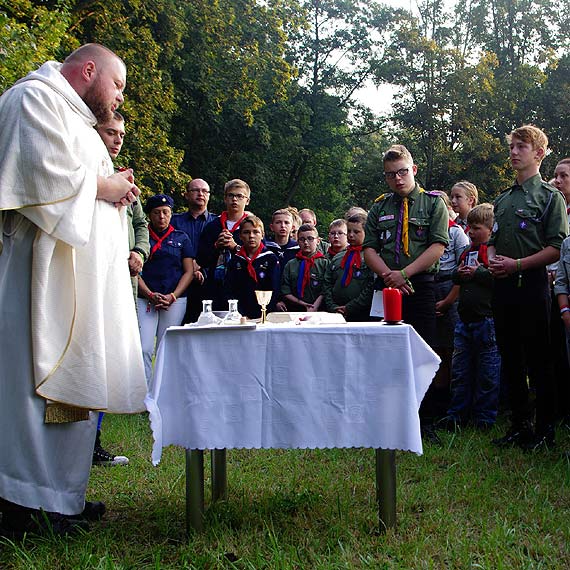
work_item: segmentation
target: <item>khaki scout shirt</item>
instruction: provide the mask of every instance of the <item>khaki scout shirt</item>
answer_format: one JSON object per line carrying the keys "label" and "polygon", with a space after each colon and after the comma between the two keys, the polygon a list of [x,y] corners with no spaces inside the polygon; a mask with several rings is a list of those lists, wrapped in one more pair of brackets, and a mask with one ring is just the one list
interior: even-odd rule
{"label": "khaki scout shirt", "polygon": [[326,258],[322,257],[316,259],[310,274],[311,278],[309,283],[305,288],[303,298],[299,297],[297,289],[297,282],[302,260],[295,258],[290,260],[285,266],[282,277],[281,292],[282,295],[292,295],[307,303],[313,304],[321,294],[323,287],[325,273],[329,263]]}
{"label": "khaki scout shirt", "polygon": [[[446,205],[438,195],[425,192],[416,184],[415,188],[408,196],[408,205],[409,257],[404,254],[402,245],[400,245],[400,264],[395,263],[395,241],[402,199],[397,193],[386,193],[372,207],[368,215],[363,248],[371,247],[375,249],[390,269],[402,269],[406,267],[416,259],[434,243],[440,243],[447,246],[449,242],[448,230],[449,218]],[[429,273],[436,272],[439,265],[439,260],[425,271]]]}
{"label": "khaki scout shirt", "polygon": [[562,242],[568,233],[568,223],[565,200],[560,192],[542,180],[539,173],[525,181],[520,185],[516,184],[499,195],[494,202],[494,210],[495,220],[489,244],[495,246],[497,255],[503,255],[514,259],[523,258],[538,252],[548,245],[560,249]]}

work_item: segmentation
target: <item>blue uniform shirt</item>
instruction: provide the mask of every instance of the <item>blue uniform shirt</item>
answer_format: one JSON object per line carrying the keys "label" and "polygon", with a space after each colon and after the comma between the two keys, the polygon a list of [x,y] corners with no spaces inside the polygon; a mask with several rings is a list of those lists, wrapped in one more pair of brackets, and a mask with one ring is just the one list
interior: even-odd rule
{"label": "blue uniform shirt", "polygon": [[[163,294],[168,294],[174,291],[184,272],[182,262],[184,258],[192,258],[193,249],[188,236],[182,231],[174,230],[166,239],[162,244],[161,248],[155,251],[143,265],[142,278],[151,291]],[[151,236],[150,240],[151,252],[156,242]],[[185,292],[180,296],[187,296]]]}
{"label": "blue uniform shirt", "polygon": [[206,211],[196,217],[195,217],[189,212],[172,215],[171,223],[175,229],[185,232],[189,238],[193,249],[192,257],[196,258],[200,236],[206,224],[217,218],[216,214],[209,213],[206,209]]}

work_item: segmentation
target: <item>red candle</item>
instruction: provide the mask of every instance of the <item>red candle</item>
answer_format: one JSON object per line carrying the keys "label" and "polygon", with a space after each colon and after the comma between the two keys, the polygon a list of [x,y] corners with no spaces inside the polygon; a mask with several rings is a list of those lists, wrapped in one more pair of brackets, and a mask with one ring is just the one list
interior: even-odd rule
{"label": "red candle", "polygon": [[394,288],[383,288],[384,321],[388,323],[395,323],[402,320],[402,303],[401,290]]}

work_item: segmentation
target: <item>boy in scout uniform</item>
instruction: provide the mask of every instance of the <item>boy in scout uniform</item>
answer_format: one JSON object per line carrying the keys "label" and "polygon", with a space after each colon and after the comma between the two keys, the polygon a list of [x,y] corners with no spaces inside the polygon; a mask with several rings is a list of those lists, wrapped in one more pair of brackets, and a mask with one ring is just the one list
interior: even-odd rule
{"label": "boy in scout uniform", "polygon": [[314,225],[304,224],[298,228],[298,241],[300,249],[294,258],[287,263],[283,272],[281,291],[282,297],[287,309],[291,311],[304,311],[313,312],[318,311],[323,301],[323,286],[324,276],[329,262],[317,248],[319,241],[318,233]]}
{"label": "boy in scout uniform", "polygon": [[[518,445],[525,449],[547,448],[554,446],[554,426],[556,406],[556,394],[552,364],[549,326],[551,302],[546,266],[559,258],[561,244],[568,232],[565,201],[562,194],[542,180],[539,171],[541,163],[547,152],[548,140],[545,134],[535,126],[525,125],[511,132],[507,137],[510,148],[510,160],[516,175],[515,184],[500,194],[494,203],[495,221],[489,245],[489,268],[495,279],[493,310],[497,340],[502,360],[503,372],[512,413],[511,426],[504,437],[494,440],[497,446]],[[534,432],[531,425],[531,413],[527,375],[536,392],[536,423]]]}
{"label": "boy in scout uniform", "polygon": [[[393,287],[402,291],[402,315],[405,322],[412,325],[427,343],[433,346],[436,338],[436,302],[434,277],[439,267],[439,260],[449,242],[448,231],[449,217],[447,207],[438,194],[426,192],[415,182],[417,168],[409,151],[402,145],[394,145],[386,151],[383,158],[385,179],[392,192],[381,195],[375,202],[368,215],[363,246],[365,263],[377,275],[376,288]],[[432,385],[424,397],[420,409],[420,419],[423,436],[434,442],[438,442],[433,425],[439,410],[448,397],[448,388],[438,388]]]}
{"label": "boy in scout uniform", "polygon": [[392,192],[381,195],[375,202],[368,215],[363,246],[365,263],[377,276],[377,289],[388,287],[399,288],[403,294],[403,320],[412,325],[429,345],[435,341],[436,324],[434,276],[438,268],[439,261],[448,243],[448,212],[445,204],[439,196],[425,191],[415,182],[417,168],[409,151],[402,145],[392,145],[383,156],[384,176]]}
{"label": "boy in scout uniform", "polygon": [[347,321],[368,321],[370,312],[373,290],[373,279],[374,275],[363,260],[362,245],[365,233],[367,214],[354,214],[347,219],[347,231],[348,247],[345,252],[338,253],[330,262],[325,274],[324,287],[324,297],[326,308],[329,312],[337,312],[342,314]]}

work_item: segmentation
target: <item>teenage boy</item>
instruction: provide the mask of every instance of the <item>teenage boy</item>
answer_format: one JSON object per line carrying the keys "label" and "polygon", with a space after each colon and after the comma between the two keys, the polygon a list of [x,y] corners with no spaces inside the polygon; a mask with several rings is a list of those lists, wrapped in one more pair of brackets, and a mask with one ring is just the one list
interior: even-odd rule
{"label": "teenage boy", "polygon": [[438,195],[424,191],[415,181],[417,168],[409,151],[402,145],[394,145],[386,151],[383,158],[385,179],[392,192],[381,195],[371,209],[367,219],[365,239],[363,245],[365,262],[377,276],[377,288],[391,287],[400,289],[403,294],[403,320],[412,325],[428,344],[434,343],[436,324],[434,276],[438,268],[440,259],[449,241],[448,232],[448,213],[445,204]]}
{"label": "teenage boy", "polygon": [[227,298],[224,286],[224,282],[227,266],[232,252],[237,253],[242,244],[239,234],[241,224],[248,214],[244,211],[250,200],[250,188],[247,183],[239,179],[232,179],[224,185],[224,201],[226,209],[222,214],[205,226],[199,240],[197,255],[197,263],[205,272],[205,280],[204,299],[213,299],[213,310],[227,310]]}
{"label": "teenage boy", "polygon": [[[412,325],[428,344],[433,346],[436,338],[436,314],[435,275],[439,266],[439,260],[449,242],[448,232],[449,218],[446,205],[437,193],[425,192],[415,181],[417,168],[409,151],[402,145],[394,145],[385,152],[383,159],[385,179],[392,192],[381,195],[370,210],[367,221],[365,239],[363,245],[365,262],[377,276],[375,287],[380,290],[386,287],[398,288],[402,293],[402,315],[405,322]],[[433,423],[441,408],[441,402],[447,401],[449,389],[431,385],[419,409],[423,435],[433,441],[438,441],[433,429]]]}
{"label": "teenage boy", "polygon": [[335,219],[329,226],[329,235],[330,244],[325,254],[325,256],[330,262],[337,254],[345,251],[348,245],[347,238],[347,225],[345,219]]}
{"label": "teenage boy", "polygon": [[272,299],[267,307],[269,311],[273,311],[280,292],[280,282],[281,274],[278,257],[262,243],[264,232],[264,226],[261,220],[255,216],[248,216],[242,222],[240,228],[240,238],[243,245],[232,256],[228,264],[226,277],[227,297],[238,300],[238,309],[241,314],[249,318],[259,318],[261,314],[261,307],[258,302],[255,294],[255,290],[273,291]]}
{"label": "teenage boy", "polygon": [[300,249],[295,258],[288,262],[284,269],[281,287],[281,293],[288,309],[292,311],[307,311],[311,312],[318,311],[323,300],[322,287],[328,262],[321,252],[317,251],[319,239],[317,231],[312,225],[302,224],[298,231],[298,241]]}
{"label": "teenage boy", "polygon": [[[516,173],[515,184],[500,194],[494,204],[495,222],[489,244],[489,268],[495,279],[493,308],[497,338],[511,411],[511,425],[504,437],[494,440],[497,446],[518,445],[526,449],[548,448],[554,445],[554,427],[556,404],[555,384],[553,375],[550,336],[550,320],[551,300],[546,266],[558,259],[561,245],[568,232],[568,225],[565,202],[562,194],[542,180],[539,172],[540,166],[547,152],[548,140],[544,132],[532,125],[525,125],[511,132],[507,137],[510,149],[511,164]],[[534,432],[531,423],[531,412],[527,375],[536,392],[536,423]]]}
{"label": "teenage boy", "polygon": [[287,262],[294,258],[296,254],[299,250],[299,246],[297,242],[291,238],[291,234],[293,223],[293,214],[287,209],[278,209],[272,215],[272,220],[270,228],[274,235],[274,241],[265,240],[266,247],[276,255],[280,262],[281,272]]}
{"label": "teenage boy", "polygon": [[327,311],[341,313],[347,321],[368,321],[369,317],[373,291],[374,275],[365,263],[362,248],[365,233],[366,215],[356,213],[347,219],[347,233],[348,247],[345,252],[338,253],[329,264],[325,275],[324,286],[324,298]]}
{"label": "teenage boy", "polygon": [[454,350],[452,360],[451,402],[444,423],[448,427],[465,424],[470,420],[475,427],[482,429],[491,427],[495,422],[498,408],[500,380],[500,358],[496,342],[492,310],[493,278],[488,269],[487,243],[490,237],[493,225],[493,206],[489,204],[482,204],[469,211],[466,218],[471,246],[461,254],[459,267],[453,272],[452,278],[454,283],[459,285],[458,319],[454,334]]}

